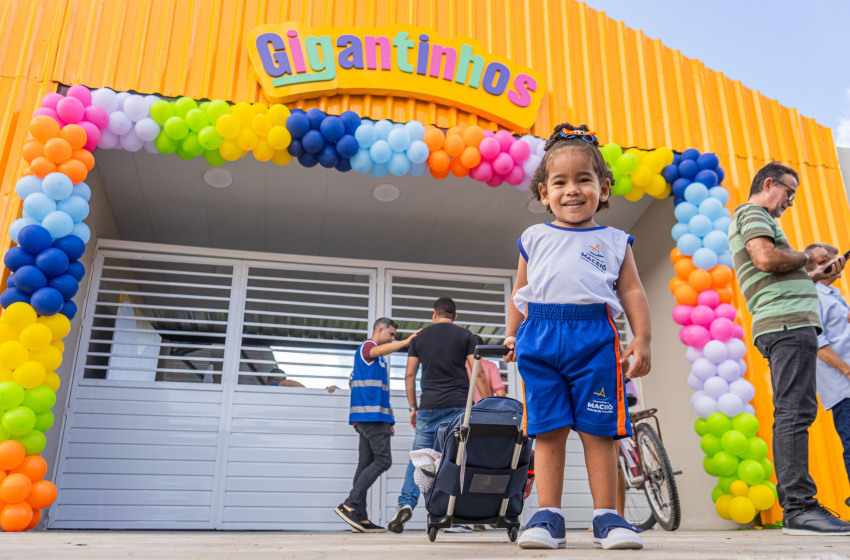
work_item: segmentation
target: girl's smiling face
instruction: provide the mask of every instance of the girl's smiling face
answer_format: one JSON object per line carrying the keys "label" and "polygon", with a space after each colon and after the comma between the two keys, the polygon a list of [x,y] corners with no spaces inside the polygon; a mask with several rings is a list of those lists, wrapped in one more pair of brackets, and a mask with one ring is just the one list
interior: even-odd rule
{"label": "girl's smiling face", "polygon": [[552,157],[548,167],[546,184],[540,184],[539,189],[542,204],[549,206],[555,217],[555,225],[574,228],[595,227],[594,216],[597,211],[599,203],[607,200],[610,195],[610,180],[606,178],[601,182],[595,171],[590,158],[581,150],[575,147],[565,147]]}

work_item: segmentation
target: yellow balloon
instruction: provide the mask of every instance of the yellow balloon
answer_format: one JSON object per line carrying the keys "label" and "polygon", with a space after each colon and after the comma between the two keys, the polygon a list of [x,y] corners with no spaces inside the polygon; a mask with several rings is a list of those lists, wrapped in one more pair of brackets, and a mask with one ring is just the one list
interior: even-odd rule
{"label": "yellow balloon", "polygon": [[36,361],[31,360],[24,363],[14,370],[12,379],[26,389],[32,388],[42,384],[46,376],[46,369],[42,364]]}
{"label": "yellow balloon", "polygon": [[286,121],[290,114],[289,108],[282,104],[273,104],[269,109],[267,113],[273,124],[273,126],[285,126]]}
{"label": "yellow balloon", "polygon": [[250,128],[252,120],[256,113],[250,103],[244,103],[239,103],[231,107],[232,115],[237,118],[242,127]]}
{"label": "yellow balloon", "polygon": [[216,130],[226,139],[235,139],[241,129],[240,121],[232,114],[230,115],[223,115],[215,122]]}
{"label": "yellow balloon", "polygon": [[30,358],[30,354],[26,347],[19,341],[6,341],[0,345],[0,366],[8,369],[13,370],[25,362]]}
{"label": "yellow balloon", "polygon": [[285,150],[276,150],[272,159],[273,163],[280,166],[284,166],[290,163],[293,157]]}
{"label": "yellow balloon", "polygon": [[285,127],[286,126],[278,125],[271,128],[267,136],[267,140],[274,150],[283,150],[287,148],[291,142],[291,135]]}
{"label": "yellow balloon", "polygon": [[38,318],[36,311],[29,304],[22,302],[17,302],[10,305],[3,314],[3,319],[6,324],[15,329],[22,329],[26,326],[35,322]]}
{"label": "yellow balloon", "polygon": [[42,384],[48,387],[55,392],[59,389],[61,383],[60,378],[55,372],[48,372]]}
{"label": "yellow balloon", "polygon": [[61,340],[54,340],[51,342],[51,346],[53,346],[57,348],[60,352],[64,353],[65,346],[63,341]]}
{"label": "yellow balloon", "polygon": [[660,173],[664,166],[664,160],[662,155],[657,152],[657,150],[655,150],[647,153],[644,159],[643,164],[649,168],[652,173]]}
{"label": "yellow balloon", "polygon": [[0,343],[4,342],[8,340],[19,340],[20,332],[19,330],[12,327],[3,320],[0,324]]}
{"label": "yellow balloon", "polygon": [[49,346],[43,350],[30,352],[30,360],[38,362],[43,365],[46,371],[52,371],[57,369],[62,363],[62,353],[55,347]]}
{"label": "yellow balloon", "polygon": [[756,508],[753,503],[748,497],[739,497],[732,498],[728,508],[730,517],[738,523],[743,524],[751,522],[754,518],[757,512]]}
{"label": "yellow balloon", "polygon": [[737,480],[732,483],[730,487],[732,495],[736,497],[741,496],[743,497],[748,495],[749,486],[743,481],[741,480]]}
{"label": "yellow balloon", "polygon": [[634,155],[638,160],[639,164],[642,164],[645,156],[647,152],[634,148],[630,148],[623,153]]}
{"label": "yellow balloon", "polygon": [[645,187],[648,186],[652,178],[652,173],[648,167],[644,165],[639,165],[637,169],[630,175],[632,181],[635,186]]}
{"label": "yellow balloon", "polygon": [[42,323],[34,323],[21,330],[20,337],[20,342],[29,350],[41,350],[49,346],[53,338],[53,334],[49,327]]}
{"label": "yellow balloon", "polygon": [[672,164],[674,161],[674,154],[672,150],[666,147],[662,147],[654,150],[661,155],[663,162],[664,166]]}
{"label": "yellow balloon", "polygon": [[65,315],[57,314],[50,316],[39,317],[38,322],[47,326],[53,334],[53,340],[60,340],[67,336],[70,332],[71,326],[70,321]]}
{"label": "yellow balloon", "polygon": [[224,139],[219,148],[219,152],[224,159],[228,161],[234,161],[240,158],[244,155],[244,152],[234,140],[230,139]]}
{"label": "yellow balloon", "polygon": [[750,500],[758,510],[765,510],[769,509],[774,505],[776,498],[772,490],[768,487],[762,484],[758,484],[749,488],[748,497]]}
{"label": "yellow balloon", "polygon": [[240,131],[236,138],[237,145],[244,151],[250,151],[256,146],[259,138],[255,132],[250,127],[243,127]]}
{"label": "yellow balloon", "polygon": [[658,199],[663,199],[668,198],[671,192],[671,187],[668,183],[663,191],[660,194],[655,197]]}
{"label": "yellow balloon", "polygon": [[260,138],[257,143],[253,150],[253,154],[255,158],[259,161],[264,162],[271,160],[274,155],[275,150],[270,145],[266,138]]}
{"label": "yellow balloon", "polygon": [[630,201],[638,201],[643,197],[645,193],[644,188],[634,183],[630,191],[624,195],[624,199],[625,198]]}
{"label": "yellow balloon", "polygon": [[667,183],[661,175],[656,173],[652,175],[649,184],[645,187],[646,193],[654,197],[659,197],[664,191],[667,187]]}
{"label": "yellow balloon", "polygon": [[256,114],[252,120],[251,129],[260,137],[266,137],[271,129],[273,125],[270,118],[265,114]]}
{"label": "yellow balloon", "polygon": [[252,105],[252,109],[256,115],[264,115],[268,113],[269,109],[265,104],[257,102]]}
{"label": "yellow balloon", "polygon": [[730,494],[725,494],[720,496],[715,503],[715,509],[717,514],[722,518],[728,520],[732,520],[729,510],[729,506],[734,497]]}
{"label": "yellow balloon", "polygon": [[13,373],[11,369],[0,367],[0,384],[8,381],[13,381]]}

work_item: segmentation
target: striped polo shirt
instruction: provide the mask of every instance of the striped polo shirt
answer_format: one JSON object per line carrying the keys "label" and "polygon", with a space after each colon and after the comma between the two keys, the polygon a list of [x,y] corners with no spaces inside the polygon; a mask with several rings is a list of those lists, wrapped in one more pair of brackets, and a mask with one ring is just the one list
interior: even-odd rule
{"label": "striped polo shirt", "polygon": [[815,285],[808,276],[804,268],[785,273],[768,273],[756,269],[745,246],[748,241],[760,237],[770,238],[776,247],[786,250],[793,250],[781,229],[766,208],[752,203],[744,203],[737,208],[729,228],[729,242],[739,286],[747,302],[747,308],[753,316],[752,329],[754,339],[763,334],[791,329],[813,326],[820,332],[821,325],[818,313],[818,293]]}

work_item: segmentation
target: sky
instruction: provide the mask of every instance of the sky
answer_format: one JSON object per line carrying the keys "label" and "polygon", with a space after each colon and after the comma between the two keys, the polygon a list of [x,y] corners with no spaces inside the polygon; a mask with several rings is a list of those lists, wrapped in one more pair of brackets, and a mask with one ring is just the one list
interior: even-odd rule
{"label": "sky", "polygon": [[604,11],[611,18],[619,20],[691,58],[699,59],[712,69],[790,107],[832,129],[837,146],[850,147],[850,0],[583,0],[591,8]]}

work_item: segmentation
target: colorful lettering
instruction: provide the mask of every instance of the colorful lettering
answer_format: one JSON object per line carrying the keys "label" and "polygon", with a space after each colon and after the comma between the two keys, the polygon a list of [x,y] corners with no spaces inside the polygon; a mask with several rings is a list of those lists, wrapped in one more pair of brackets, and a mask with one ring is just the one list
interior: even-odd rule
{"label": "colorful lettering", "polygon": [[532,77],[524,73],[520,73],[514,79],[514,87],[516,91],[508,91],[508,97],[510,101],[519,107],[526,107],[531,104],[532,99],[531,92],[537,91],[537,81]]}
{"label": "colorful lettering", "polygon": [[445,64],[443,68],[443,79],[451,81],[454,77],[456,66],[457,53],[455,49],[450,47],[444,47],[440,45],[433,45],[431,54],[430,77],[439,77],[441,62],[445,56]]}
{"label": "colorful lettering", "polygon": [[373,70],[377,68],[377,63],[376,48],[380,45],[381,61],[381,70],[391,70],[390,42],[387,37],[383,37],[365,36],[366,67]]}
{"label": "colorful lettering", "polygon": [[338,38],[336,43],[338,47],[346,47],[338,54],[338,63],[341,68],[346,69],[363,69],[364,67],[362,42],[358,36],[350,35],[342,35]]}
{"label": "colorful lettering", "polygon": [[257,37],[256,45],[263,67],[270,76],[276,77],[292,73],[290,67],[288,58],[285,52],[286,48],[282,38],[278,35],[273,33],[263,33]]}

